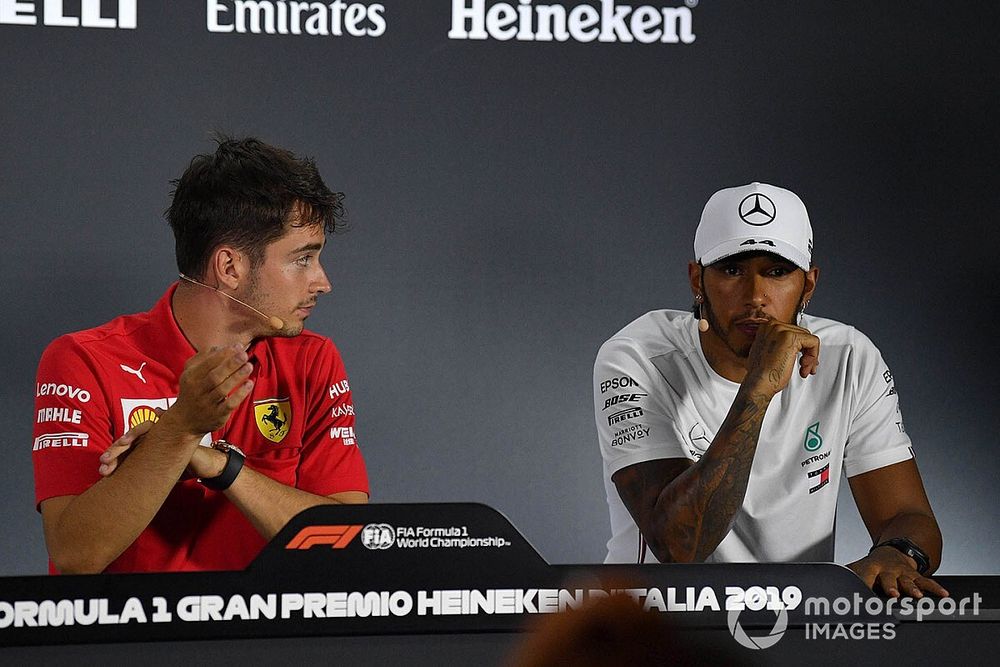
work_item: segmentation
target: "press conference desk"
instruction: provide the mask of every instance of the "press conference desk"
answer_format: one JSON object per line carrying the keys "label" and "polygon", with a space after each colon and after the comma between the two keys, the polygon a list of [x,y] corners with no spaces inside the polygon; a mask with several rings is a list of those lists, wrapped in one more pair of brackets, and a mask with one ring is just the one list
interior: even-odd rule
{"label": "press conference desk", "polygon": [[669,621],[681,640],[717,649],[740,664],[843,664],[863,656],[866,662],[946,656],[948,662],[981,662],[1000,626],[1000,576],[942,576],[937,578],[951,593],[951,603],[888,604],[870,593],[846,568],[829,564],[756,565],[584,566],[548,565],[501,514],[475,503],[317,507],[294,518],[245,572],[236,572],[0,578],[0,659],[5,664],[93,664],[99,661],[141,660],[146,664],[307,663],[365,665],[501,664],[534,625],[554,612],[583,607],[614,591],[631,597],[651,613]]}

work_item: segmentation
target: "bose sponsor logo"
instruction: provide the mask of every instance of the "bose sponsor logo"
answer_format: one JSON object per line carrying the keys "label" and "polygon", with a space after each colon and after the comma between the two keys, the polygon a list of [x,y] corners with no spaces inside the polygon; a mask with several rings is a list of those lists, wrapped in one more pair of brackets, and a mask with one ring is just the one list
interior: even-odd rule
{"label": "bose sponsor logo", "polygon": [[0,0],[0,24],[31,25],[38,25],[37,6],[42,5],[42,24],[48,26],[123,29],[135,29],[137,25],[137,0],[118,0],[116,16],[106,16],[102,14],[102,5],[107,7],[110,3],[99,0],[83,0],[69,4],[79,8],[79,14],[68,15],[63,0],[46,0],[42,2],[28,2],[20,0]]}
{"label": "bose sponsor logo", "polygon": [[36,451],[49,448],[74,447],[87,447],[89,443],[89,434],[76,432],[64,432],[64,433],[45,434],[35,438],[32,450]]}
{"label": "bose sponsor logo", "polygon": [[[533,4],[533,0],[519,0],[515,3],[496,2],[487,7],[486,0],[452,0],[452,27],[448,34],[449,39],[534,41],[628,43],[693,43],[697,37],[693,34],[691,7],[659,7],[648,5],[618,5],[612,0],[602,0],[598,3],[581,3],[571,7],[560,4]],[[690,5],[696,4],[696,0],[688,0]]]}
{"label": "bose sponsor logo", "polygon": [[353,427],[332,427],[330,430],[330,439],[342,439],[344,445],[354,445],[356,441],[354,429]]}
{"label": "bose sponsor logo", "polygon": [[82,417],[81,411],[74,409],[57,407],[55,408],[43,408],[39,410],[38,409],[36,423],[57,422],[66,422],[80,425]]}
{"label": "bose sponsor logo", "polygon": [[340,0],[328,3],[255,0],[237,0],[233,1],[207,0],[207,31],[215,33],[236,33],[327,36],[379,37],[386,32],[385,9],[381,4],[346,3]]}
{"label": "bose sponsor logo", "polygon": [[67,397],[71,399],[77,400],[82,403],[88,403],[91,399],[91,395],[89,391],[68,385],[64,384],[48,383],[36,383],[36,397],[51,396]]}
{"label": "bose sponsor logo", "polygon": [[350,391],[349,381],[345,379],[329,387],[329,396],[331,400],[333,400],[338,397],[345,394]]}
{"label": "bose sponsor logo", "polygon": [[625,394],[611,397],[606,399],[603,411],[614,405],[627,402],[637,401],[648,395],[646,394]]}

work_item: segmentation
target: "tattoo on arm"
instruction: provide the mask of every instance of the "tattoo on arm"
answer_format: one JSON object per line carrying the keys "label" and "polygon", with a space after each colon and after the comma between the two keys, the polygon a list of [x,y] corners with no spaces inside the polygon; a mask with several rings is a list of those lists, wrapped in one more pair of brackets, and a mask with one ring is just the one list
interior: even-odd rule
{"label": "tattoo on arm", "polygon": [[672,459],[636,464],[616,473],[614,480],[623,500],[660,562],[701,562],[712,553],[729,531],[733,520],[743,501],[762,423],[770,398],[763,394],[749,394],[745,396],[740,392],[715,439],[701,460],[691,466],[686,460]]}

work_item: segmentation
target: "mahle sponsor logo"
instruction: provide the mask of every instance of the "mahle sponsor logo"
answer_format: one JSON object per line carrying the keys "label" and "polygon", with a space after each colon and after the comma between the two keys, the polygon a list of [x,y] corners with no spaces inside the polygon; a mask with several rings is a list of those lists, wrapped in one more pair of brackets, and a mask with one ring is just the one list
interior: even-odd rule
{"label": "mahle sponsor logo", "polygon": [[30,2],[22,0],[0,0],[0,24],[29,25],[38,25],[40,19],[44,26],[116,29],[137,29],[137,0],[120,0],[116,3],[99,0],[83,0],[67,3],[62,0],[46,0],[38,2]]}
{"label": "mahle sponsor logo", "polygon": [[380,37],[386,32],[385,9],[382,4],[349,3],[338,0],[329,3],[315,2],[295,2],[259,0],[208,0],[206,4],[207,10],[207,31],[214,33],[234,33],[322,36]]}
{"label": "mahle sponsor logo", "polygon": [[515,2],[488,2],[484,0],[452,0],[452,25],[447,37],[454,40],[478,40],[564,42],[640,43],[644,44],[667,43],[694,43],[692,6],[697,5],[697,0],[687,0],[684,6],[667,6],[619,4],[612,0],[577,3],[536,3],[531,0],[519,0]]}

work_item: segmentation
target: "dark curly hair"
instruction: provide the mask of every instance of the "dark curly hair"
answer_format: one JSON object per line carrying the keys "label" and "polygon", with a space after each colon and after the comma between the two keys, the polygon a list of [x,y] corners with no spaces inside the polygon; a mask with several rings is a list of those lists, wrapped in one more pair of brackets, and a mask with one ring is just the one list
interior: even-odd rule
{"label": "dark curly hair", "polygon": [[215,137],[218,149],[212,154],[195,156],[181,177],[173,181],[172,203],[165,213],[174,234],[176,262],[180,272],[199,278],[204,276],[212,251],[221,244],[227,244],[246,252],[253,268],[263,262],[264,247],[284,235],[287,225],[321,225],[328,234],[346,229],[343,194],[331,191],[324,183],[312,158],[297,158],[291,151],[269,145],[253,137],[238,139],[219,135]]}

